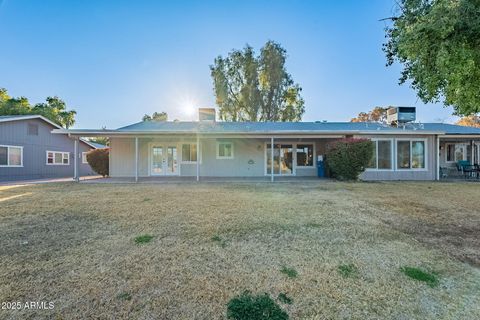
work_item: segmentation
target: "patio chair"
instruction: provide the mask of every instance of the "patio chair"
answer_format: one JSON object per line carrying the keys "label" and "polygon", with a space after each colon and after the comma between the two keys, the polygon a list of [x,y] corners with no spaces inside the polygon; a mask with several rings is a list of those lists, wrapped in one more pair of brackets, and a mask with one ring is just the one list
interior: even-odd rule
{"label": "patio chair", "polygon": [[465,166],[469,166],[471,165],[469,161],[467,160],[459,160],[461,161],[457,161],[456,166],[458,171],[463,173],[464,172],[464,168]]}
{"label": "patio chair", "polygon": [[475,165],[471,165],[468,161],[461,161],[463,162],[461,165],[461,170],[463,174],[465,179],[469,178],[473,178],[477,176],[477,169]]}

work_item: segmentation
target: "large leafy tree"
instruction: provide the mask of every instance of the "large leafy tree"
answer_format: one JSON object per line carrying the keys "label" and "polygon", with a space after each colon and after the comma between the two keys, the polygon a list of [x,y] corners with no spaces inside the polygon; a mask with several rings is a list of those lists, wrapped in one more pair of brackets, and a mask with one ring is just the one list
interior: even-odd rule
{"label": "large leafy tree", "polygon": [[401,85],[410,80],[420,99],[425,103],[442,101],[447,106],[453,106],[456,114],[461,115],[468,115],[480,112],[480,0],[398,0],[398,15],[389,19],[393,22],[386,30],[387,43],[383,46],[387,57],[387,65],[392,65],[396,60],[404,65],[400,81]]}
{"label": "large leafy tree", "polygon": [[379,107],[375,107],[374,109],[368,112],[363,112],[359,113],[357,117],[351,119],[350,121],[353,122],[378,122],[382,123],[386,122],[388,106],[387,108]]}
{"label": "large leafy tree", "polygon": [[76,111],[72,110],[68,111],[64,101],[57,97],[47,97],[45,103],[38,103],[33,106],[29,103],[28,99],[24,97],[14,98],[10,97],[6,89],[0,87],[0,115],[41,115],[63,127],[68,128],[74,124],[75,120]]}
{"label": "large leafy tree", "polygon": [[277,43],[269,40],[261,50],[259,56],[255,55],[253,48],[247,45],[243,50],[232,50],[227,57],[218,56],[211,67],[211,75],[213,79],[216,102],[219,108],[219,115],[222,120],[229,121],[300,121],[304,112],[304,101],[300,94],[302,88],[293,81],[291,76],[286,70],[285,64],[286,58],[286,50]]}

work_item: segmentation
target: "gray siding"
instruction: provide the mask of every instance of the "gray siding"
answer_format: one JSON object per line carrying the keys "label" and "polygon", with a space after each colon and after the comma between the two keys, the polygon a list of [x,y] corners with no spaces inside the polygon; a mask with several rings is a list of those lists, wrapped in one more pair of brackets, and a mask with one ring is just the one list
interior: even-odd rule
{"label": "gray siding", "polygon": [[[52,134],[51,130],[55,128],[41,119],[30,119],[5,122],[0,122],[0,145],[23,146],[23,167],[0,167],[0,181],[46,178],[67,177],[73,177],[74,169],[74,140],[70,139],[67,135]],[[70,158],[69,165],[46,165],[46,151],[55,151],[70,152]],[[90,175],[95,174],[88,164],[82,164],[80,158],[80,175]],[[38,125],[38,135],[28,135],[27,132],[29,123]],[[81,142],[80,145],[80,152],[85,152],[91,150],[91,147]]]}

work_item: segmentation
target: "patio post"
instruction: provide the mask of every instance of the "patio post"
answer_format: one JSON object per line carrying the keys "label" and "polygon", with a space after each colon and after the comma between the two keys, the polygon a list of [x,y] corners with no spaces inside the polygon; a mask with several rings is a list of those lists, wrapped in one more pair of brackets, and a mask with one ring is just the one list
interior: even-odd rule
{"label": "patio post", "polygon": [[475,146],[474,141],[472,138],[471,143],[471,163],[469,164],[474,165],[475,163],[474,164]]}
{"label": "patio post", "polygon": [[271,168],[271,182],[274,182],[274,137],[271,137],[271,160],[270,164]]}
{"label": "patio post", "polygon": [[81,181],[80,180],[79,168],[78,163],[79,163],[78,159],[79,155],[79,138],[77,137],[75,137],[74,144],[74,180],[77,182]]}
{"label": "patio post", "polygon": [[200,167],[200,144],[199,146],[200,140],[198,135],[197,133],[196,150],[197,154],[196,163],[196,181],[198,182],[200,177],[199,173]]}
{"label": "patio post", "polygon": [[436,135],[436,172],[436,177],[435,177],[437,181],[440,180],[440,139],[439,135]]}
{"label": "patio post", "polygon": [[135,182],[138,182],[138,137],[135,137]]}

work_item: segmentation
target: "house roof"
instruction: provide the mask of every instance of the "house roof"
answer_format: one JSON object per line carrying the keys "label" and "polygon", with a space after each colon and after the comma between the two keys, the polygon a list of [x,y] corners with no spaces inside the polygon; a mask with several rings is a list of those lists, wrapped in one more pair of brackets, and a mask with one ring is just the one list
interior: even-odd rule
{"label": "house roof", "polygon": [[101,144],[95,143],[85,139],[80,138],[79,140],[84,143],[90,147],[94,149],[101,149],[106,148],[106,146]]}
{"label": "house roof", "polygon": [[[0,116],[0,122],[5,122],[16,121],[34,119],[40,119],[48,123],[58,129],[60,129],[64,130],[62,127],[48,119],[40,115],[7,115],[3,116]],[[105,146],[95,143],[89,141],[84,139],[80,139],[80,141],[92,148],[95,149],[101,148],[105,148]]]}
{"label": "house roof", "polygon": [[4,122],[15,121],[33,119],[40,119],[59,129],[63,128],[62,127],[41,115],[6,115],[4,116],[0,116],[0,122]]}
{"label": "house roof", "polygon": [[100,149],[107,148],[107,146],[102,144],[97,143],[87,140],[84,141],[93,147],[97,149]]}
{"label": "house roof", "polygon": [[207,122],[143,121],[113,130],[70,129],[53,130],[56,133],[63,133],[93,135],[103,135],[107,136],[118,135],[147,134],[258,134],[357,134],[417,134],[424,135],[428,134],[451,135],[480,135],[480,128],[468,127],[448,124],[434,123],[409,123],[402,127],[395,127],[378,123],[354,122]]}

